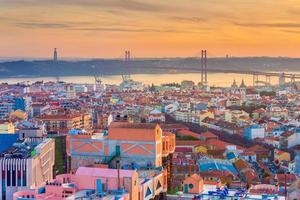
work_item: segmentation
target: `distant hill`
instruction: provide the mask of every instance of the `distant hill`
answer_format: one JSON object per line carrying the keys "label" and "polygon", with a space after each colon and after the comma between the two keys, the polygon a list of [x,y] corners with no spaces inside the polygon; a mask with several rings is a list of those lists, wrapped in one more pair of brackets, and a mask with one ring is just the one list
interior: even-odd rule
{"label": "distant hill", "polygon": [[[195,58],[171,58],[167,59],[139,59],[131,61],[128,67],[125,66],[124,61],[113,59],[100,59],[76,61],[61,61],[55,62],[48,60],[26,61],[22,60],[18,61],[9,61],[0,63],[0,77],[27,77],[50,76],[65,76],[88,75],[93,75],[97,73],[104,75],[119,75],[125,72],[129,72],[132,74],[145,74],[168,73],[197,72],[196,71],[200,72],[200,60]],[[285,71],[300,71],[300,58],[284,58],[278,57],[279,58],[264,57],[244,57],[236,58],[212,58],[208,59],[208,70],[217,72],[220,71],[247,71],[251,70],[256,71],[276,71],[280,72]]]}

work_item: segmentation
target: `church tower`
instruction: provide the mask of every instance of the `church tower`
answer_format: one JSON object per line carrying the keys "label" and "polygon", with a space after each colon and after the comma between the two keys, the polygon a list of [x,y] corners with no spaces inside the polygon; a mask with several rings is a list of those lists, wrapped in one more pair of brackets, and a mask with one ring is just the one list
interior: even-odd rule
{"label": "church tower", "polygon": [[246,90],[247,86],[245,84],[243,79],[242,82],[239,88],[239,91],[242,98],[244,101],[246,98]]}

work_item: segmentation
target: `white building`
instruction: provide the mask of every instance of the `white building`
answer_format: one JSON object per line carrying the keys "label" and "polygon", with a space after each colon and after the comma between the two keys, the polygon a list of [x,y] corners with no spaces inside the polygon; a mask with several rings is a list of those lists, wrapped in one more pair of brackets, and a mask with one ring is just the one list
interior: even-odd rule
{"label": "white building", "polygon": [[13,193],[24,190],[36,187],[48,180],[51,180],[53,177],[53,169],[55,157],[55,146],[53,139],[38,140],[40,139],[26,139],[24,143],[19,143],[13,147],[14,151],[5,152],[0,159],[0,166],[1,176],[0,183],[2,186],[0,192],[0,198],[3,200],[8,200],[13,199]]}

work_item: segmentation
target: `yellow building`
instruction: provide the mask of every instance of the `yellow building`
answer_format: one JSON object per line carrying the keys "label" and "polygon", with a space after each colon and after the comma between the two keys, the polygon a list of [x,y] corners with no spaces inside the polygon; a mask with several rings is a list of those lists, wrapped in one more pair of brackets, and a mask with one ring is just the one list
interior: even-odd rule
{"label": "yellow building", "polygon": [[279,162],[284,161],[291,161],[290,153],[277,149],[275,149],[274,152],[274,160],[278,160]]}
{"label": "yellow building", "polygon": [[0,134],[14,134],[15,132],[15,128],[13,123],[11,122],[4,122],[0,123]]}
{"label": "yellow building", "polygon": [[28,116],[27,113],[21,110],[16,110],[10,113],[10,115],[11,118],[17,118],[22,120],[26,120]]}
{"label": "yellow building", "polygon": [[225,115],[225,121],[232,123],[237,123],[235,122],[242,121],[247,122],[249,118],[249,114],[246,112],[242,110],[226,110]]}
{"label": "yellow building", "polygon": [[196,146],[194,150],[196,154],[197,153],[200,153],[207,154],[207,148],[205,146],[199,145],[200,146]]}
{"label": "yellow building", "polygon": [[232,98],[227,99],[226,103],[226,107],[237,106],[241,106],[243,102],[242,101],[240,98],[234,97],[230,97]]}
{"label": "yellow building", "polygon": [[209,117],[208,118],[214,119],[214,113],[212,111],[204,110],[205,111],[201,111],[199,116],[200,120],[200,124],[205,118]]}

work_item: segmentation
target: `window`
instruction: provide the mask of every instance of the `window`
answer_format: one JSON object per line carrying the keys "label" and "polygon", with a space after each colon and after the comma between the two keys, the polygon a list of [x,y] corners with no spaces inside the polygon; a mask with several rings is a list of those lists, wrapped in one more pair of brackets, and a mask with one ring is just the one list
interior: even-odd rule
{"label": "window", "polygon": [[149,187],[147,187],[147,191],[146,192],[145,197],[147,197],[152,194],[152,193]]}
{"label": "window", "polygon": [[23,170],[23,186],[27,186],[27,181],[26,178],[27,180],[26,170]]}
{"label": "window", "polygon": [[189,184],[189,188],[192,189],[193,189],[194,185],[193,184]]}
{"label": "window", "polygon": [[159,180],[158,181],[156,189],[160,189],[161,188],[161,184]]}
{"label": "window", "polygon": [[7,186],[11,186],[11,173],[10,166],[8,166],[7,175]]}
{"label": "window", "polygon": [[14,168],[12,171],[12,186],[17,186],[16,183],[16,171]]}

